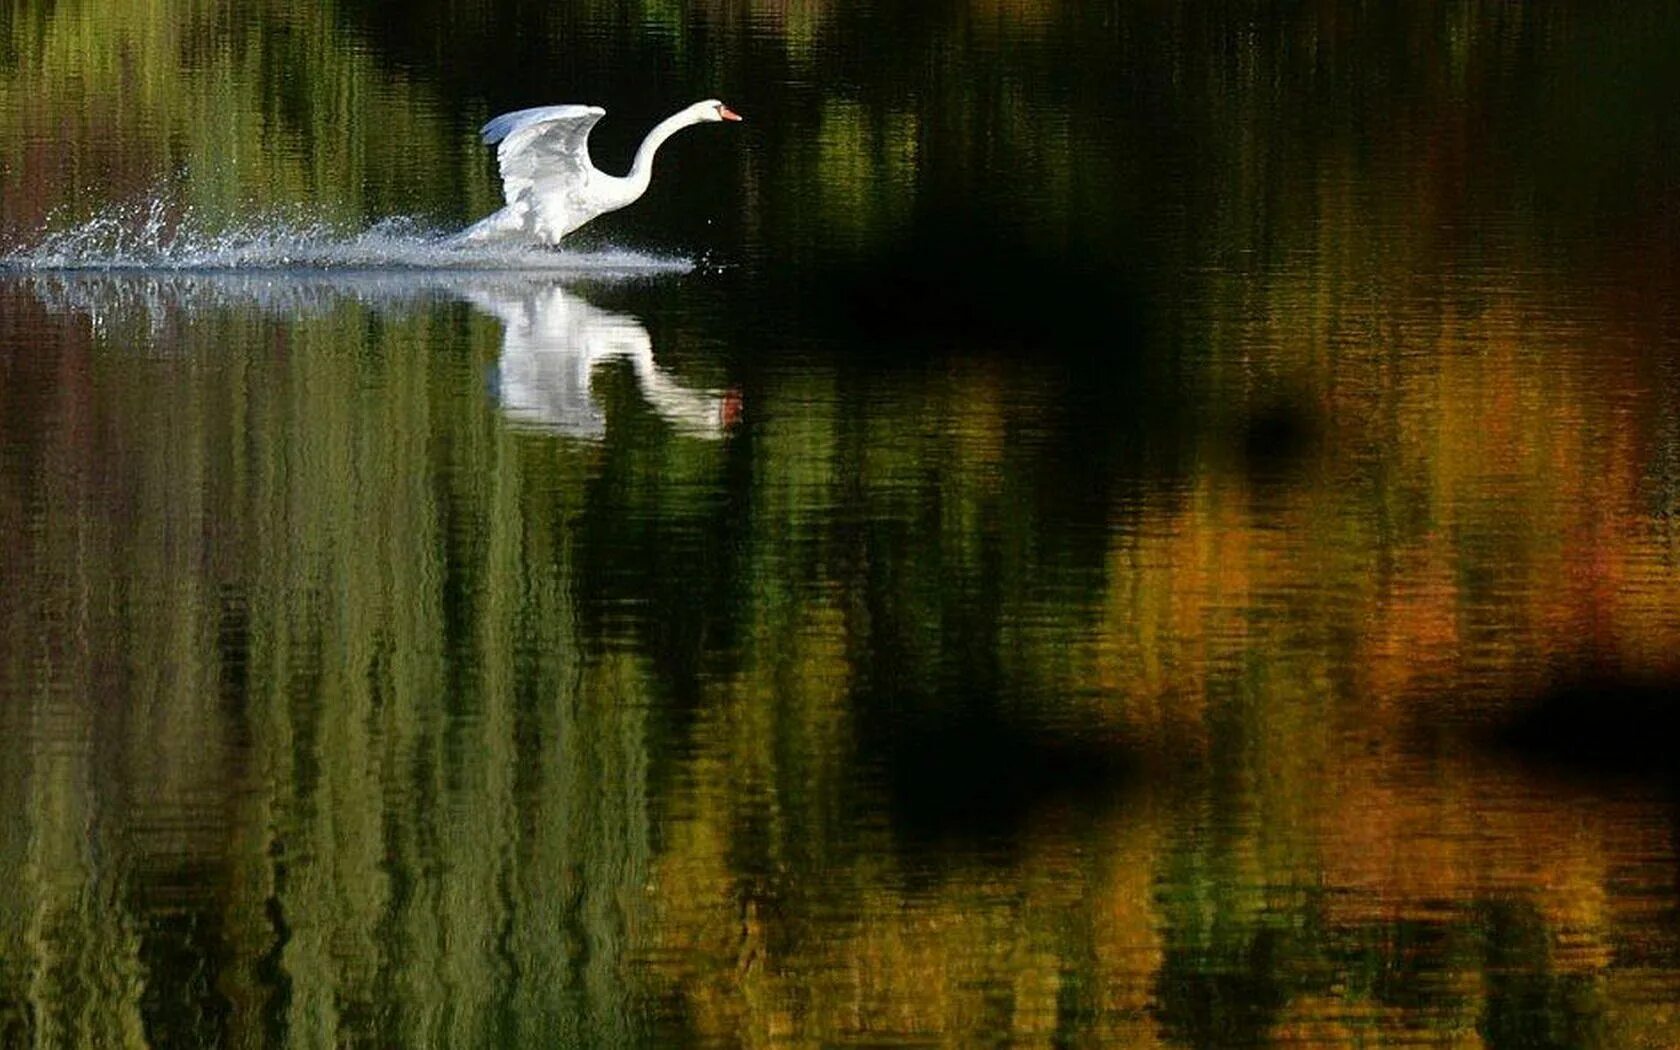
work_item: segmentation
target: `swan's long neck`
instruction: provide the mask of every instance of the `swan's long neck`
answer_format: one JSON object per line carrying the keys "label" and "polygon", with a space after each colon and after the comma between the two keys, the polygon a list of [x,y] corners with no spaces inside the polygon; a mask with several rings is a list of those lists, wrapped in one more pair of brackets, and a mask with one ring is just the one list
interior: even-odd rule
{"label": "swan's long neck", "polygon": [[639,197],[647,188],[651,179],[653,159],[658,148],[672,135],[683,128],[699,122],[689,109],[685,109],[663,120],[650,131],[637,150],[631,169],[626,179],[634,196]]}

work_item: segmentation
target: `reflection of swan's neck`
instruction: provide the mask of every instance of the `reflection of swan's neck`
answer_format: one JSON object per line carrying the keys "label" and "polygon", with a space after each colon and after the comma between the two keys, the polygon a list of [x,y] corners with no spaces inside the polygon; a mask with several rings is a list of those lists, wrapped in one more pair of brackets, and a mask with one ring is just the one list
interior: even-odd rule
{"label": "reflection of swan's neck", "polygon": [[661,417],[679,430],[694,436],[716,437],[721,435],[724,423],[724,402],[720,396],[709,391],[698,391],[682,386],[654,364],[650,348],[648,354],[631,356],[631,361],[643,396]]}
{"label": "reflection of swan's neck", "polygon": [[628,361],[642,395],[659,416],[681,431],[696,436],[715,437],[720,435],[723,425],[723,399],[715,392],[686,388],[656,364],[651,341],[647,336],[646,330],[633,320],[602,312],[602,318],[625,323],[621,330],[603,325],[598,336],[590,341],[588,352],[591,376],[587,382],[592,386],[593,365],[614,357]]}
{"label": "reflection of swan's neck", "polygon": [[660,122],[648,134],[637,151],[630,171],[626,178],[631,192],[636,198],[646,191],[651,179],[653,159],[659,147],[672,135],[683,128],[699,122],[690,109],[684,109]]}

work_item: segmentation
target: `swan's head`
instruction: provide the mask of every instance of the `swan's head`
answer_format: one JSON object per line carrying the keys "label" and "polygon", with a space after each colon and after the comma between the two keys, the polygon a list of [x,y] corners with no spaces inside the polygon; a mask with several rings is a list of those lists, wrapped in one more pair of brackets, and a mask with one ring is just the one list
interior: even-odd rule
{"label": "swan's head", "polygon": [[694,104],[690,109],[696,120],[716,122],[721,121],[741,121],[743,118],[718,99],[709,99]]}

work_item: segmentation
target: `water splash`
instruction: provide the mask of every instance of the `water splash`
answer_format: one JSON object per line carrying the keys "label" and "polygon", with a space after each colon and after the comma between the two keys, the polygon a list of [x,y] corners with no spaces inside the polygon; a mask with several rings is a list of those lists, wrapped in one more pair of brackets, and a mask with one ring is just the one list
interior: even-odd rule
{"label": "water splash", "polygon": [[476,293],[514,294],[571,282],[564,276],[539,271],[394,268],[376,269],[198,269],[68,268],[0,271],[0,291],[18,287],[32,294],[52,314],[86,316],[97,331],[127,330],[137,325],[155,335],[174,323],[224,312],[255,312],[294,320],[327,314],[349,301],[380,312],[398,312],[428,302],[464,300]]}
{"label": "water splash", "polygon": [[180,207],[166,191],[132,202],[111,205],[85,221],[45,233],[34,243],[0,255],[0,269],[22,271],[420,270],[516,270],[608,277],[688,272],[694,268],[690,260],[614,248],[583,251],[519,244],[461,244],[453,241],[453,231],[438,230],[413,219],[396,217],[360,229],[303,215],[276,212],[250,218],[230,227],[200,222],[191,209]]}

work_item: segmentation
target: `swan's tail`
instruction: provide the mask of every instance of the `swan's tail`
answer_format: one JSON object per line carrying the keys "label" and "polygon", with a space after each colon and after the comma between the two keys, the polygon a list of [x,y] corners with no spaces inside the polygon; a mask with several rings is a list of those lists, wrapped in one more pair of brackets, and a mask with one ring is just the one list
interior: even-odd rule
{"label": "swan's tail", "polygon": [[529,240],[529,235],[511,207],[504,207],[445,239],[442,243],[447,247],[468,246],[510,240]]}

